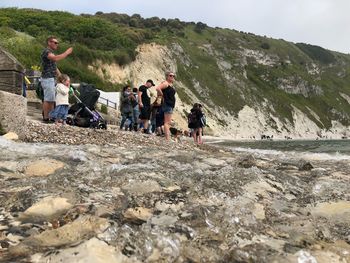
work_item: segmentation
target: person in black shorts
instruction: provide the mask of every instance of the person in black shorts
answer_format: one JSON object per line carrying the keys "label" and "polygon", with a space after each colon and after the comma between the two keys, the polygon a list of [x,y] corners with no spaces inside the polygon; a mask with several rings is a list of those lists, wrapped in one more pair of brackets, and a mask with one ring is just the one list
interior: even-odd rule
{"label": "person in black shorts", "polygon": [[151,97],[149,89],[150,87],[155,86],[154,82],[150,79],[148,80],[147,80],[145,84],[140,86],[138,92],[138,96],[140,112],[140,119],[143,126],[143,130],[145,133],[149,133],[148,129],[151,112]]}

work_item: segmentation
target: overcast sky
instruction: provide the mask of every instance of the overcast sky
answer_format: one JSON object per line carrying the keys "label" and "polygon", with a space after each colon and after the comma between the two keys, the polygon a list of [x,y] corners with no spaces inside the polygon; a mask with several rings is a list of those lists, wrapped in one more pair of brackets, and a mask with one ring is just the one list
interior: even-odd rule
{"label": "overcast sky", "polygon": [[213,27],[229,28],[275,38],[295,42],[302,42],[321,46],[325,48],[350,54],[350,0],[179,0],[173,1],[151,0],[62,0],[54,1],[32,0],[0,0],[0,7],[27,7],[48,10],[63,10],[78,14],[83,13],[93,14],[98,11],[124,13],[131,15],[136,13],[146,18],[156,16],[163,18],[178,18],[184,21],[203,22]]}

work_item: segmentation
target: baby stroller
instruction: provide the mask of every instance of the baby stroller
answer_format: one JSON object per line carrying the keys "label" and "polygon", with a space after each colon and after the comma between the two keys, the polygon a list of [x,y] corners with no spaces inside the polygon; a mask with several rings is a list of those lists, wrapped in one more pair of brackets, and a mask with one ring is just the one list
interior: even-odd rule
{"label": "baby stroller", "polygon": [[72,105],[69,109],[68,113],[67,122],[68,124],[77,126],[82,127],[87,127],[101,129],[107,129],[107,123],[99,113],[95,109],[95,105],[99,98],[100,92],[92,85],[83,83],[80,85],[80,89],[79,93],[75,88],[72,87],[73,90],[72,95],[76,99],[76,103]]}

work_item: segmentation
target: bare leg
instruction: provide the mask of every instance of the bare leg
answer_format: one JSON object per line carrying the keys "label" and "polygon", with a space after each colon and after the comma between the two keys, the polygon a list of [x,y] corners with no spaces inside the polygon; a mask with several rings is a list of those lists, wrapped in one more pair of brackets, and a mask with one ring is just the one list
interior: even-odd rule
{"label": "bare leg", "polygon": [[198,144],[202,144],[203,143],[202,140],[202,128],[199,128],[198,131],[197,140]]}
{"label": "bare leg", "polygon": [[170,126],[172,114],[165,113],[164,116],[164,128],[165,136],[166,140],[170,140]]}
{"label": "bare leg", "polygon": [[197,133],[198,129],[193,129],[192,136],[194,140],[195,143],[197,143]]}
{"label": "bare leg", "polygon": [[56,119],[55,122],[56,127],[57,126],[61,126],[63,124],[61,119]]}
{"label": "bare leg", "polygon": [[144,130],[147,130],[149,125],[149,120],[143,120],[143,124]]}
{"label": "bare leg", "polygon": [[43,104],[43,118],[45,119],[49,119],[49,112],[54,109],[54,102],[52,102],[44,101]]}

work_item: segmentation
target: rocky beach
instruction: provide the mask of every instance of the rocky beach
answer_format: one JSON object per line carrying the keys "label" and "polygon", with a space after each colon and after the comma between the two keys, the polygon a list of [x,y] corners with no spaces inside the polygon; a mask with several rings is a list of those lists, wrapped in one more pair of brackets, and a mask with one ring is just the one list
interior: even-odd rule
{"label": "rocky beach", "polygon": [[26,134],[23,141],[15,142],[0,137],[0,262],[192,262],[350,262],[350,181],[348,160],[333,160],[301,159],[280,155],[236,153],[227,148],[204,145],[198,147],[185,138],[177,142],[167,142],[162,138],[135,133],[112,130],[103,131],[65,126],[46,125],[28,120]]}

